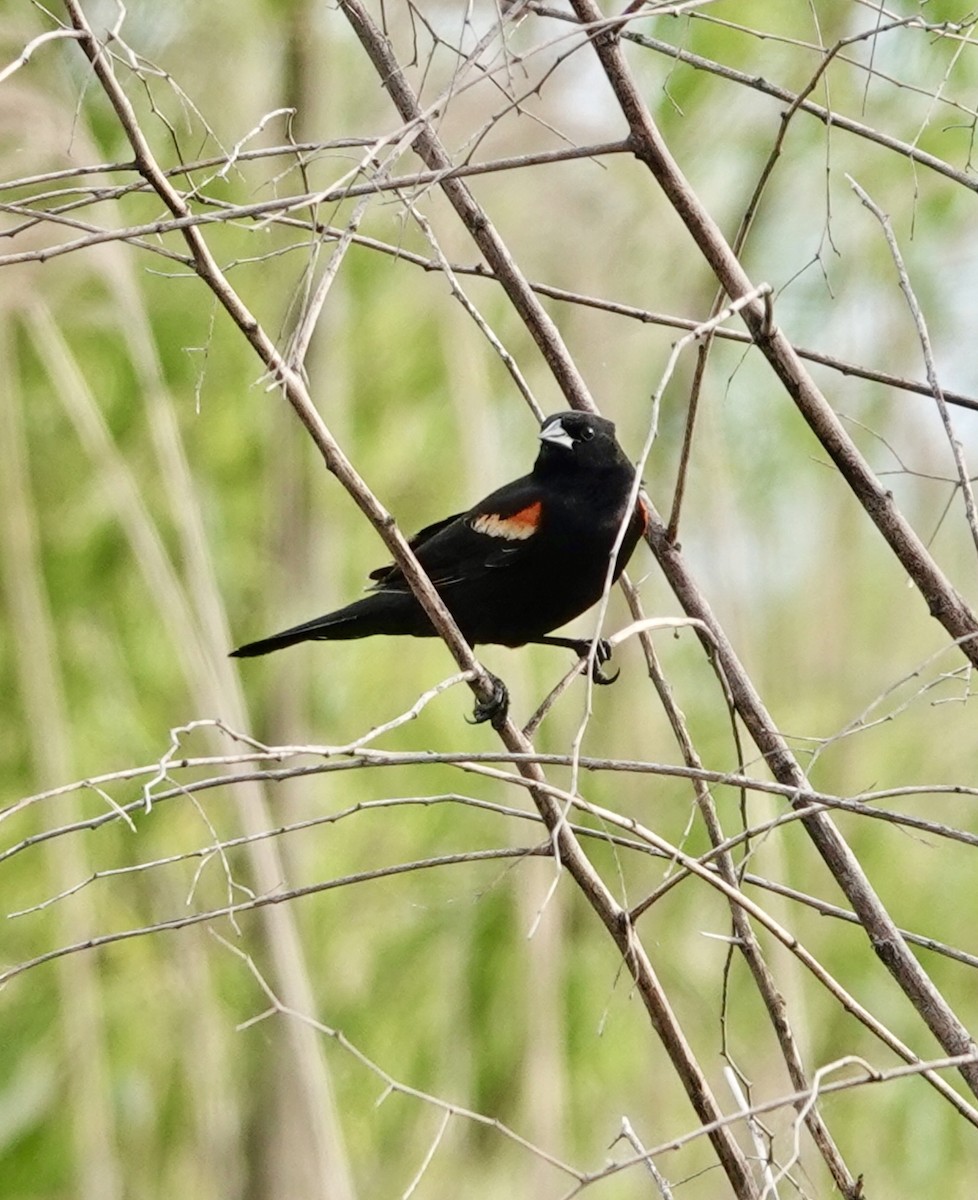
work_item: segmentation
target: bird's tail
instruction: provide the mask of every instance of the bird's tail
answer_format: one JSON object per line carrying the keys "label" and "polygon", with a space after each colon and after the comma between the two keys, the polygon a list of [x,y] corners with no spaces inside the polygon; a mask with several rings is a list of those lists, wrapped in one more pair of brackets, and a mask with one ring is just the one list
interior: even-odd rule
{"label": "bird's tail", "polygon": [[363,615],[359,610],[362,602],[358,601],[334,612],[319,617],[270,636],[244,645],[231,652],[230,657],[245,657],[260,656],[307,640],[344,640],[366,636],[377,631],[364,627]]}

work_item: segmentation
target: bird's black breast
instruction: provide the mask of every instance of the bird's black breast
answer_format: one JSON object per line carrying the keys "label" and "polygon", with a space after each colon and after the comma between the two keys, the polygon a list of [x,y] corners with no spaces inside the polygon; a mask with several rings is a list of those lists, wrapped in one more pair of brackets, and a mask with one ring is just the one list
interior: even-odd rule
{"label": "bird's black breast", "polygon": [[[606,582],[610,558],[625,509],[627,491],[616,508],[597,513],[593,507],[582,512],[577,498],[553,497],[543,506],[538,525],[530,537],[508,539],[496,538],[482,548],[482,569],[438,587],[466,638],[473,643],[490,642],[516,646],[545,635],[577,617],[600,599]],[[633,551],[640,530],[632,520],[613,573],[616,579]]]}

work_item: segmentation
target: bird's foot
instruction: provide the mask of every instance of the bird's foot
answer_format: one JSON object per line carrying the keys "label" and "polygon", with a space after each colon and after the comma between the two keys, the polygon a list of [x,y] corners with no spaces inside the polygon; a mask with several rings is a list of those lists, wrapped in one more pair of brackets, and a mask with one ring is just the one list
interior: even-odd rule
{"label": "bird's foot", "polygon": [[[609,675],[603,671],[603,665],[611,659],[613,651],[611,644],[605,639],[599,639],[595,644],[595,656],[592,663],[591,678],[596,685],[606,686],[614,683],[620,675],[620,669]],[[575,644],[575,650],[581,658],[586,658],[590,655],[592,643],[588,640],[582,640]]]}
{"label": "bird's foot", "polygon": [[493,728],[497,730],[503,726],[507,717],[509,705],[509,698],[508,689],[501,679],[490,672],[486,672],[492,686],[492,695],[487,701],[478,701],[474,707],[472,718],[467,718],[470,724],[475,725],[490,722]]}

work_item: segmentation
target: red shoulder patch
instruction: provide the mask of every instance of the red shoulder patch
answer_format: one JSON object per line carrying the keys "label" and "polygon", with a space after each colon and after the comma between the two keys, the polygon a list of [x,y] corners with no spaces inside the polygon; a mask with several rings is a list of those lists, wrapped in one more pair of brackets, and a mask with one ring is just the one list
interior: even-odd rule
{"label": "red shoulder patch", "polygon": [[537,501],[506,517],[491,513],[480,514],[471,521],[471,526],[475,531],[491,537],[496,537],[508,540],[526,540],[535,533],[539,525],[542,508],[541,501]]}
{"label": "red shoulder patch", "polygon": [[643,537],[647,534],[651,523],[651,514],[648,506],[641,496],[639,495],[636,507],[636,513],[638,517],[640,526],[640,536]]}

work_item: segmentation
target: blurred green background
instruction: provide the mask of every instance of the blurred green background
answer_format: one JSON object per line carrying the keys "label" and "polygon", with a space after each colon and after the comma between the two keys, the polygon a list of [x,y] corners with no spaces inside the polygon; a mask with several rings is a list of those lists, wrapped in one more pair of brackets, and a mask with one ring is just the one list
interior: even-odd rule
{"label": "blurred green background", "polygon": [[[539,842],[539,827],[464,803],[466,797],[529,809],[520,790],[443,765],[351,770],[268,785],[248,781],[174,798],[94,829],[63,828],[139,799],[145,776],[17,804],[38,791],[160,760],[173,728],[210,717],[271,744],[344,744],[403,711],[454,668],[442,645],[414,640],[314,645],[231,665],[227,650],[349,600],[386,554],[222,310],[180,262],[119,241],[39,262],[0,261],[0,452],[2,876],[5,914],[0,952],[4,969],[84,940],[416,858]],[[694,1116],[603,929],[550,859],[471,863],[351,885],[239,916],[90,949],[16,975],[0,995],[0,1180],[8,1197],[370,1197],[412,1195],[570,1195],[574,1178],[489,1123],[444,1112],[420,1096],[388,1092],[392,1080],[493,1120],[583,1172],[630,1153],[616,1138],[624,1115],[649,1147],[694,1129]],[[969,678],[945,637],[755,351],[718,341],[709,363],[680,535],[685,555],[775,718],[825,791],[977,782]],[[944,387],[978,395],[972,298],[978,277],[971,161],[978,62],[968,37],[906,27],[851,45],[832,62],[811,100],[948,163],[956,179],[803,113],[794,116],[742,259],[750,275],[775,287],[777,321],[797,344],[872,368],[922,380],[921,350],[879,226],[851,192],[849,172],[890,215],[928,324]],[[396,254],[433,255],[401,196],[373,200],[359,231],[390,249],[351,246],[335,279],[306,364],[313,396],[334,435],[406,533],[466,505],[531,464],[537,426],[498,357],[439,274]],[[341,12],[314,3],[146,4],[128,7],[116,67],[165,167],[245,148],[388,135],[399,125]],[[621,155],[487,174],[470,183],[530,280],[644,310],[705,319],[716,287],[678,220],[635,160]],[[165,215],[148,194],[92,201],[91,190],[134,182],[123,169],[29,184],[32,176],[132,157],[75,43],[55,40],[0,82],[3,257],[79,237],[78,228],[27,222],[15,206],[89,199],[70,219],[121,229]],[[452,153],[479,161],[619,139],[624,128],[587,50],[568,55],[570,26],[530,15],[485,57],[494,73],[465,68],[437,123]],[[638,927],[684,1029],[725,1108],[724,1046],[760,1102],[791,1090],[748,974],[736,958],[722,1002],[730,914],[716,892],[687,879],[651,909]],[[777,136],[785,101],[634,45],[629,55],[664,135],[706,206],[731,238]],[[824,368],[812,368],[856,440],[963,595],[975,598],[975,555],[933,401]],[[868,1196],[962,1195],[974,1172],[976,1131],[919,1078],[841,1093],[824,1103],[825,1119]],[[809,85],[825,47],[875,26],[877,11],[841,1],[816,8],[721,2],[694,16],[638,21],[635,30],[795,93]],[[839,822],[900,925],[975,954],[974,848],[857,816]],[[675,331],[586,305],[545,301],[623,445],[637,456]],[[294,210],[295,226],[244,220],[206,227],[208,244],[253,313],[282,345],[333,247],[309,233],[310,205]],[[924,1057],[936,1048],[857,928],[755,888],[751,891],[858,999]],[[386,19],[413,86],[431,103],[497,16],[493,4],[387,6]],[[633,641],[617,651],[621,681],[596,695],[584,753],[668,763],[681,761]],[[337,145],[296,160],[286,153],[198,173],[198,210],[327,188],[359,164],[362,150]],[[810,1070],[855,1054],[883,1070],[897,1063],[780,949],[763,939]],[[656,635],[664,666],[706,766],[729,771],[739,764],[722,693],[690,632]],[[640,820],[691,853],[707,848],[687,782],[600,772],[582,778],[585,798]],[[483,752],[499,749],[493,731],[464,724],[471,697],[453,689],[377,744],[388,749]],[[749,870],[835,904],[841,899],[799,826],[793,823],[754,844]],[[566,406],[521,324],[493,282],[461,279],[546,412]],[[517,717],[527,717],[569,664],[558,651],[485,648],[480,657],[508,681]],[[668,390],[646,481],[659,509],[670,507],[694,357],[688,353]],[[663,879],[667,864],[592,843],[594,858],[615,893],[635,904]],[[728,1194],[703,1138],[656,1161],[680,1196]],[[421,188],[411,194],[453,264],[474,265],[478,256],[441,195]],[[978,1017],[972,965],[923,951],[925,967],[967,1024]],[[539,730],[538,749],[567,754],[580,723],[585,691],[578,680]],[[965,830],[973,827],[973,797],[927,793],[887,805]],[[680,612],[643,547],[630,566],[648,614]],[[0,30],[4,65],[52,22],[22,5]],[[254,835],[384,798],[440,801],[378,808],[271,839]],[[636,1167],[586,1189],[595,1198],[651,1195],[649,1178]],[[825,1170],[805,1142],[793,1175],[801,1195],[829,1195]],[[241,753],[229,737],[205,728],[183,737],[177,756]],[[779,1161],[790,1158],[792,1109],[767,1116]],[[738,792],[715,789],[727,834],[742,827]],[[974,459],[976,413],[954,409],[957,436]],[[317,206],[315,219],[343,229],[354,203]],[[964,5],[922,5],[929,21],[965,19]],[[749,820],[776,815],[780,803],[753,795]],[[85,6],[98,30],[117,19],[113,5]],[[255,840],[217,855],[215,842],[245,835]],[[183,253],[174,234],[146,242]],[[174,769],[174,782],[219,773]],[[419,169],[406,147],[397,172]],[[615,595],[610,628],[627,620]]]}

